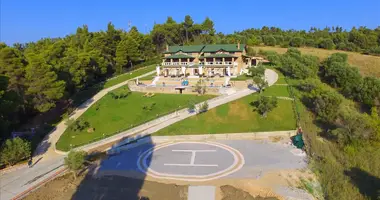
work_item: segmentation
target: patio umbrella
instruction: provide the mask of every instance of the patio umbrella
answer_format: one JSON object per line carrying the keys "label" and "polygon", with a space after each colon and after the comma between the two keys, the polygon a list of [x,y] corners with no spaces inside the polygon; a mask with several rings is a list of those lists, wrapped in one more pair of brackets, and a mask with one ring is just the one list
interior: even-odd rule
{"label": "patio umbrella", "polygon": [[160,74],[160,66],[157,65],[156,68],[157,76],[161,75]]}
{"label": "patio umbrella", "polygon": [[227,68],[227,75],[230,76],[231,76],[231,70],[229,65]]}

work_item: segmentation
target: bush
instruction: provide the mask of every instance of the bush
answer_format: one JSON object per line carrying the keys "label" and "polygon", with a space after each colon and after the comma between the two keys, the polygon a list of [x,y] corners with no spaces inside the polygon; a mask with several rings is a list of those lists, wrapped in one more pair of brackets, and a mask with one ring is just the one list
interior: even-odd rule
{"label": "bush", "polygon": [[276,39],[272,36],[264,36],[263,39],[264,44],[270,46],[275,46],[276,44]]}
{"label": "bush", "polygon": [[203,102],[205,103],[199,105],[198,110],[199,113],[202,113],[207,111],[209,107],[209,105],[207,101]]}
{"label": "bush", "polygon": [[318,47],[320,48],[327,49],[332,49],[334,48],[334,44],[332,40],[329,38],[325,38],[327,39],[320,39],[318,43]]}
{"label": "bush", "polygon": [[337,117],[339,113],[340,105],[342,103],[342,99],[340,95],[334,91],[320,90],[316,89],[311,92],[310,97],[311,95],[312,110],[316,113],[319,118],[325,122],[331,123],[334,122]]}
{"label": "bush", "polygon": [[308,39],[305,41],[305,45],[309,47],[316,47],[316,45],[314,39]]}
{"label": "bush", "polygon": [[8,165],[13,165],[20,161],[21,161],[31,156],[31,146],[30,142],[27,141],[17,137],[18,138],[10,139],[6,140],[1,149],[1,155],[0,159],[1,163]]}
{"label": "bush", "polygon": [[301,55],[300,51],[294,48],[289,48],[287,52],[284,55],[280,56],[281,69],[288,75],[294,78],[303,79],[307,78],[314,77],[316,76],[319,68],[318,65],[318,58],[314,56],[308,55]]}
{"label": "bush", "polygon": [[192,112],[193,111],[196,109],[195,103],[193,101],[189,101],[188,108],[188,110]]}
{"label": "bush", "polygon": [[303,38],[299,37],[295,37],[293,38],[289,41],[289,45],[293,47],[300,47],[304,45],[304,41]]}
{"label": "bush", "polygon": [[86,121],[80,120],[81,119],[77,120],[73,121],[75,122],[70,121],[70,123],[69,120],[66,122],[66,126],[68,122],[70,125],[68,128],[70,129],[68,130],[71,130],[75,132],[83,131],[85,129],[90,127],[90,123]]}

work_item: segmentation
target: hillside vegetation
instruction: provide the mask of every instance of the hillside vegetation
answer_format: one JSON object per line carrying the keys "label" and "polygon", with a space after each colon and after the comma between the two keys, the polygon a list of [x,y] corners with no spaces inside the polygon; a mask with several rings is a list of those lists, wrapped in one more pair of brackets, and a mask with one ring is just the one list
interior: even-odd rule
{"label": "hillside vegetation", "polygon": [[[308,54],[313,55],[318,57],[320,61],[324,60],[329,56],[335,53],[344,53],[348,55],[348,63],[354,66],[359,68],[360,73],[364,76],[373,76],[380,77],[380,57],[378,56],[366,55],[354,52],[350,52],[338,50],[329,50],[316,48],[306,47],[301,47],[297,49],[299,49],[302,54]],[[287,48],[278,47],[270,46],[255,46],[254,48],[258,53],[260,50],[267,51],[274,51],[280,54],[286,53]]]}
{"label": "hillside vegetation", "polygon": [[318,176],[326,199],[349,199],[362,200],[371,199],[378,200],[380,192],[380,115],[378,111],[380,107],[380,78],[362,77],[357,69],[347,63],[347,55],[340,53],[333,54],[321,62],[314,56],[304,55],[297,49],[292,48],[282,55],[271,52],[267,53],[268,57],[273,65],[280,66],[277,68],[284,73],[292,87],[291,95],[297,101],[296,110],[300,118],[298,123],[302,128],[306,146],[306,150],[310,158],[310,166]]}

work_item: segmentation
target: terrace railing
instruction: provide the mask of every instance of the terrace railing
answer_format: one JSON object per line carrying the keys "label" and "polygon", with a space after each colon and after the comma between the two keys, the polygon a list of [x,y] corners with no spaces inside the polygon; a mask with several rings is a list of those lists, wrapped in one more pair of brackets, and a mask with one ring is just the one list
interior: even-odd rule
{"label": "terrace railing", "polygon": [[205,65],[237,65],[237,62],[227,61],[222,62],[224,61],[216,61],[214,62],[205,62]]}
{"label": "terrace railing", "polygon": [[194,65],[194,62],[162,62],[162,66],[173,66],[177,65],[175,66],[182,65],[180,66],[184,65],[186,66],[187,65]]}

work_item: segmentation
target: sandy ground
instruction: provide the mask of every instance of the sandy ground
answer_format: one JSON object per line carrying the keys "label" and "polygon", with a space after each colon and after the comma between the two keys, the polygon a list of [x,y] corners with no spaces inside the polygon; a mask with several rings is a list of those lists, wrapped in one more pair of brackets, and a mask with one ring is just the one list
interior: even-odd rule
{"label": "sandy ground", "polygon": [[[187,199],[187,189],[189,183],[176,181],[158,180],[152,179],[148,177],[144,180],[115,176],[107,176],[99,178],[95,178],[87,171],[75,180],[70,173],[56,179],[43,186],[26,197],[25,200],[46,200],[55,199],[59,200],[74,199],[147,199],[151,200],[158,199],[174,200],[181,199]],[[206,182],[198,183],[198,185],[212,185],[216,186],[216,200],[231,200],[235,199],[250,200],[263,200],[288,199],[289,196],[286,197],[278,193],[277,188],[296,188],[301,177],[305,179],[315,179],[312,173],[307,170],[302,171],[298,170],[290,170],[286,171],[274,171],[263,176],[259,179],[217,180]],[[290,196],[296,199],[314,199],[309,195],[304,192],[296,196]]]}
{"label": "sandy ground", "polygon": [[129,178],[113,176],[104,177],[96,179],[86,175],[79,176],[76,180],[73,178],[72,174],[67,174],[50,182],[32,193],[25,198],[27,200],[52,200],[50,199],[60,200],[77,199],[84,200],[88,199],[94,200],[99,199],[119,199],[142,200],[150,200],[173,199],[183,200],[187,199],[187,186],[180,186],[173,184],[166,184]]}

